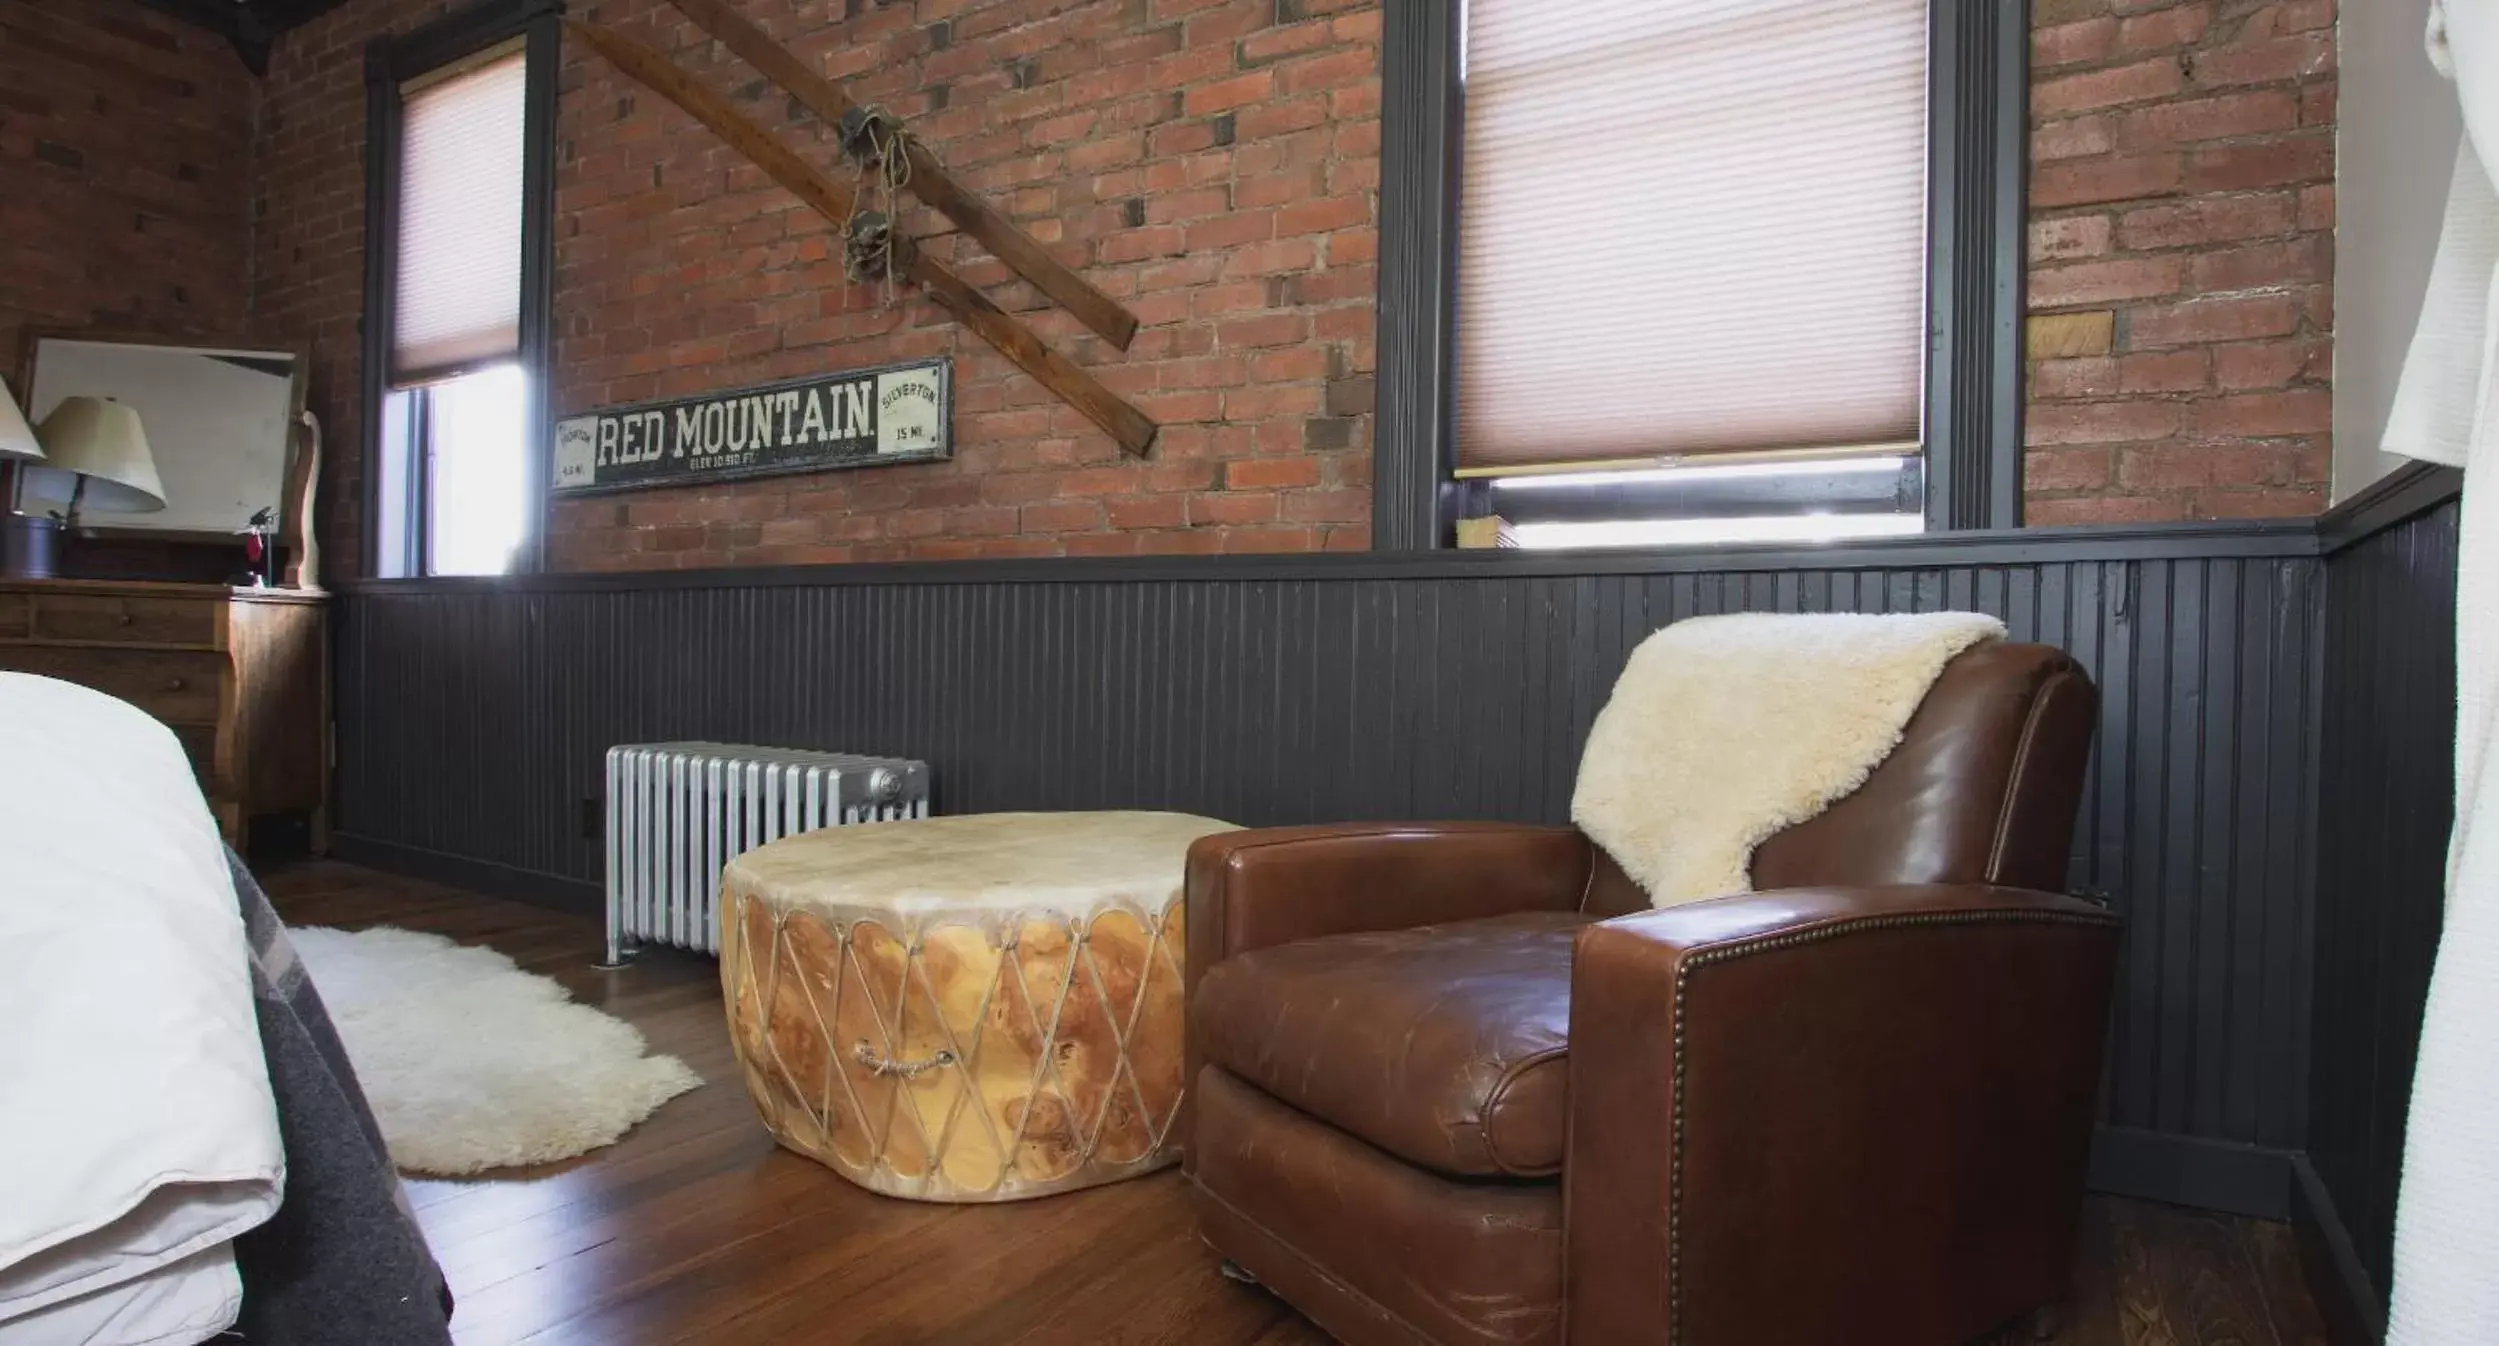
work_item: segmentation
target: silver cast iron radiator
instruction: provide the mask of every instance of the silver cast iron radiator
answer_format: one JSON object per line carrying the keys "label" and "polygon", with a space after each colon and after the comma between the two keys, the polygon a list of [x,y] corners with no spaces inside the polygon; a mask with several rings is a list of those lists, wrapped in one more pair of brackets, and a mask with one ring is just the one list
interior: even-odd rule
{"label": "silver cast iron radiator", "polygon": [[605,885],[607,966],[619,965],[639,942],[659,943],[717,954],[721,870],[735,856],[779,838],[834,825],[928,817],[930,769],[920,761],[703,742],[674,742],[613,746],[606,756]]}

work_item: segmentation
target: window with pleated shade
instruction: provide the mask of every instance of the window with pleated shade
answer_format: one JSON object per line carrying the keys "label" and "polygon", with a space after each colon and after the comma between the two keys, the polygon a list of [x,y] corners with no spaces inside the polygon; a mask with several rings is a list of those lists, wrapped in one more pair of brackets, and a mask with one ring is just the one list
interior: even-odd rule
{"label": "window with pleated shade", "polygon": [[368,64],[369,106],[386,108],[368,152],[368,171],[390,189],[373,226],[386,232],[374,254],[387,306],[369,337],[368,358],[381,367],[372,462],[373,573],[381,577],[504,573],[524,563],[537,520],[532,464],[541,452],[547,293],[542,279],[532,290],[528,258],[544,244],[552,204],[540,186],[552,138],[547,121],[558,17],[551,12],[514,7],[511,36],[456,54],[441,54],[413,35],[404,61],[399,46]]}
{"label": "window with pleated shade", "polygon": [[393,383],[418,383],[512,359],[518,349],[523,245],[527,60],[521,43],[514,42],[403,86],[391,359]]}
{"label": "window with pleated shade", "polygon": [[1462,476],[1809,457],[1914,457],[1921,437],[1926,316],[1928,0],[1587,0],[1562,8],[1540,0],[1468,0],[1464,24],[1462,169],[1456,231],[1455,447]]}

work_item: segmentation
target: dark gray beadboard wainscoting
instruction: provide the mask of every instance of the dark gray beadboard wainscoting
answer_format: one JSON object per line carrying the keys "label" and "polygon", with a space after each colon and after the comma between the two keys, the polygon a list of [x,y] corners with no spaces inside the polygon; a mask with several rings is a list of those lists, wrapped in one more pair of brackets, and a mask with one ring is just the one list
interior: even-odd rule
{"label": "dark gray beadboard wainscoting", "polygon": [[2375,1340],[2380,1333],[2391,1272],[2394,1211],[2420,1021],[2442,917],[2446,841],[2452,817],[2458,509],[2456,473],[2409,468],[2330,517],[2325,525],[2326,585],[2310,1118],[2295,1193],[2312,1279],[2343,1340]]}
{"label": "dark gray beadboard wainscoting", "polygon": [[2071,874],[2077,890],[2104,895],[2129,917],[2096,1176],[2104,1187],[2281,1215],[2307,1128],[2323,571],[2316,525],[2297,522],[1938,536],[1832,549],[1631,556],[1401,555],[1134,562],[1048,561],[353,585],[344,603],[338,644],[339,852],[353,858],[543,900],[593,903],[602,852],[586,822],[609,744],[684,737],[923,757],[933,764],[940,810],[1151,808],[1193,811],[1255,824],[1390,818],[1564,819],[1582,738],[1633,643],[1665,622],[1706,612],[1980,608],[2081,658],[2100,683],[2105,708]]}

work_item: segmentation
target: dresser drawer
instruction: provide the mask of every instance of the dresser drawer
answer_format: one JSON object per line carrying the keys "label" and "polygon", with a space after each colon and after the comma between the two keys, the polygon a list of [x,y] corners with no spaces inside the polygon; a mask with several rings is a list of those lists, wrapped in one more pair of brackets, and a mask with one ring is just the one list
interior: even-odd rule
{"label": "dresser drawer", "polygon": [[222,684],[229,667],[225,656],[211,652],[21,645],[0,647],[0,668],[38,674],[84,685],[124,700],[172,724],[214,724],[219,718]]}
{"label": "dresser drawer", "polygon": [[200,599],[113,595],[33,593],[31,637],[38,640],[59,640],[116,644],[218,646],[221,603]]}
{"label": "dresser drawer", "polygon": [[31,632],[31,600],[29,595],[16,592],[0,592],[0,639],[22,639]]}

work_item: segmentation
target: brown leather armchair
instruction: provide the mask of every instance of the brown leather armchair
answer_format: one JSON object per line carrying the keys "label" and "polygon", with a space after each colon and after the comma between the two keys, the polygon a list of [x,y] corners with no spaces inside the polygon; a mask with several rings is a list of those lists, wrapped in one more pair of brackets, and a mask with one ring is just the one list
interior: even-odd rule
{"label": "brown leather armchair", "polygon": [[1947,665],[1894,752],[1857,792],[1757,848],[1752,894],[1660,910],[1577,828],[1476,823],[1300,827],[1223,833],[1192,847],[1187,898],[1194,1122],[1187,1157],[1205,1240],[1347,1343],[1799,1344],[1956,1343],[2052,1305],[2064,1292],[2075,1235],[2117,942],[2117,920],[2097,905],[2044,892],[2062,883],[2097,698],[2084,672],[2051,648],[2002,644],[1975,648]]}

